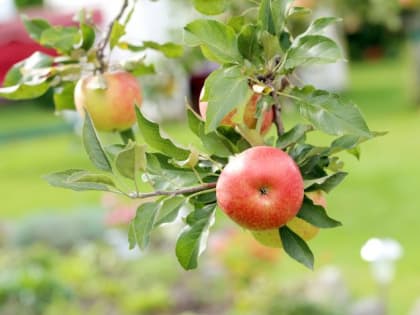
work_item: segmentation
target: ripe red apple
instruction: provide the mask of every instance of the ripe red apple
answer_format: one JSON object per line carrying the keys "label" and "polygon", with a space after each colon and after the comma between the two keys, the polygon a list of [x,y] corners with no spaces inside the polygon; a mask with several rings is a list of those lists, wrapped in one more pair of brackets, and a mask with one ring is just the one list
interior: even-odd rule
{"label": "ripe red apple", "polygon": [[98,75],[91,75],[81,78],[77,83],[75,88],[74,97],[77,111],[84,116],[84,108],[88,111],[97,130],[104,131],[121,131],[129,128],[136,122],[135,105],[140,106],[142,101],[142,95],[140,87],[135,77],[127,72],[120,71],[118,72],[108,72]]}
{"label": "ripe red apple", "polygon": [[[257,105],[260,95],[256,93],[254,93],[249,100],[246,106],[244,111],[243,120],[246,126],[250,129],[255,129],[257,125],[257,119],[255,116],[257,109]],[[261,133],[262,135],[266,134],[269,130],[273,121],[273,109],[265,111],[263,121],[261,127]],[[208,101],[202,101],[204,94],[204,87],[200,94],[199,108],[201,116],[205,121],[208,104]],[[236,126],[232,119],[234,115],[238,112],[234,109],[225,116],[221,121],[221,125],[232,126]]]}
{"label": "ripe red apple", "polygon": [[[295,217],[286,224],[290,229],[304,240],[308,241],[314,238],[319,232],[319,228],[297,217]],[[257,241],[263,245],[270,247],[278,248],[282,248],[283,246],[280,238],[278,229],[270,229],[272,230],[251,231],[252,234]],[[326,200],[324,196],[322,191],[318,190],[320,191],[315,191],[306,193],[307,197],[311,199],[315,205],[318,205],[326,208]]]}
{"label": "ripe red apple", "polygon": [[288,154],[277,148],[266,146],[257,146],[246,150],[231,159],[221,173],[216,186],[216,195],[219,206],[230,218],[242,227],[253,230],[264,230],[277,228],[285,224],[295,217],[301,206],[303,200],[304,190],[303,180],[299,169],[295,162]]}

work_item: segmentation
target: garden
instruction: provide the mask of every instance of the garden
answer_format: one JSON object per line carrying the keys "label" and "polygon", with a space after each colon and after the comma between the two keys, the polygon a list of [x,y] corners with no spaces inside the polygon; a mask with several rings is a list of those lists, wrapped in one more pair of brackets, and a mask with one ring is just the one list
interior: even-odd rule
{"label": "garden", "polygon": [[[348,86],[340,92],[341,97],[358,105],[371,130],[388,132],[372,139],[350,154],[343,152],[338,155],[349,174],[331,194],[326,195],[328,214],[344,224],[338,228],[324,230],[308,243],[316,257],[313,272],[291,258],[284,250],[261,246],[246,229],[237,225],[222,210],[215,213],[215,224],[211,227],[206,251],[200,256],[198,269],[185,271],[177,261],[176,243],[187,213],[182,214],[170,224],[161,225],[151,232],[149,247],[129,249],[129,222],[135,214],[139,202],[109,192],[87,191],[81,192],[53,187],[45,180],[45,175],[71,168],[92,170],[92,162],[87,154],[80,133],[74,129],[73,116],[64,118],[54,114],[51,94],[35,99],[0,103],[0,188],[2,199],[0,229],[0,314],[180,314],[269,314],[315,314],[326,315],[367,314],[356,311],[361,304],[378,299],[386,305],[389,314],[410,314],[420,296],[420,277],[418,270],[417,230],[420,223],[418,188],[420,145],[417,135],[420,131],[418,107],[415,102],[415,67],[409,43],[402,40],[389,55],[357,59],[357,55],[348,62]],[[374,280],[370,264],[361,258],[360,250],[367,240],[375,237],[396,239],[404,250],[401,259],[396,262],[395,275],[389,286],[383,287]],[[200,146],[200,139],[189,129],[185,117],[167,119],[158,124],[181,147]],[[284,130],[290,130],[299,119],[299,114],[290,107],[285,107]],[[331,140],[331,136],[317,132],[307,133],[307,140],[316,144]],[[118,134],[100,133],[101,142],[110,143],[121,141]],[[266,137],[277,137],[274,125]],[[139,81],[147,87],[148,76],[141,76]]]}

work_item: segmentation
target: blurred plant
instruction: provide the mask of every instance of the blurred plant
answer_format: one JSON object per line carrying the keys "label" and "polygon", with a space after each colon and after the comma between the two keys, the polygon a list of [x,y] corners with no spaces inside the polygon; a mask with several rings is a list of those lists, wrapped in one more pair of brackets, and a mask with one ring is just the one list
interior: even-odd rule
{"label": "blurred plant", "polygon": [[11,238],[12,243],[19,246],[28,246],[39,243],[45,244],[63,250],[68,250],[76,246],[81,245],[90,241],[102,239],[105,231],[105,226],[102,213],[99,211],[91,209],[85,209],[81,212],[64,215],[62,214],[50,214],[30,216],[18,223]]}
{"label": "blurred plant", "polygon": [[[256,314],[275,315],[342,315],[346,314],[344,310],[340,312],[333,309],[333,308],[310,301],[298,292],[290,291],[289,293],[288,286],[280,282],[276,283],[274,275],[270,275],[271,282],[263,278],[253,283],[253,285],[239,293],[236,297],[231,311],[228,312],[228,315],[252,315]],[[281,281],[281,279],[276,280]]]}
{"label": "blurred plant", "polygon": [[40,248],[35,248],[25,254],[10,255],[10,253],[3,258],[0,263],[1,268],[0,277],[0,308],[1,314],[8,315],[17,314],[42,315],[50,303],[54,300],[70,299],[72,290],[53,274],[51,272],[56,262],[56,256]]}
{"label": "blurred plant", "polygon": [[239,288],[243,288],[247,286],[256,278],[262,274],[266,274],[273,270],[273,267],[278,264],[281,254],[278,250],[264,246],[257,242],[250,233],[244,233],[233,228],[225,230],[222,230],[214,234],[210,241],[209,250],[216,263],[220,264],[222,268],[235,286]]}

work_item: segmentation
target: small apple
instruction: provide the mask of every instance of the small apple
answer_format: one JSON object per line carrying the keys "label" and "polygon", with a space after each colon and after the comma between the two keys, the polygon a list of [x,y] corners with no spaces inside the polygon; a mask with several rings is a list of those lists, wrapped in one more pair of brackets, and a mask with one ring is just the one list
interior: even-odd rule
{"label": "small apple", "polygon": [[[260,98],[260,95],[254,92],[246,105],[243,117],[243,121],[246,126],[250,129],[255,129],[257,125],[257,119],[255,116],[257,109],[257,104]],[[273,121],[273,110],[269,109],[264,113],[264,117],[261,126],[261,133],[262,135],[266,134],[269,130]],[[199,108],[201,116],[205,121],[208,104],[208,101],[202,101],[204,94],[204,88],[200,92]],[[221,121],[221,125],[231,126],[235,126],[233,119],[234,115],[237,113],[237,109],[234,109],[225,116]]]}
{"label": "small apple", "polygon": [[[287,223],[287,227],[288,227],[295,233],[299,236],[306,241],[313,239],[319,232],[319,228],[309,223],[302,219],[295,217]],[[255,239],[263,245],[270,247],[279,248],[283,247],[279,234],[278,228],[276,229],[267,230],[259,231],[251,231],[251,232]],[[320,191],[315,191],[306,193],[306,196],[312,200],[314,204],[326,208],[327,203],[322,191],[318,190]]]}
{"label": "small apple", "polygon": [[106,72],[102,74],[83,77],[77,82],[74,93],[74,97],[77,111],[83,116],[85,108],[88,111],[97,130],[102,131],[121,131],[129,128],[136,122],[135,105],[140,106],[142,101],[142,96],[140,87],[136,79],[132,74],[121,71],[116,72]]}
{"label": "small apple", "polygon": [[253,230],[265,230],[277,228],[285,224],[296,216],[302,204],[304,192],[303,180],[299,169],[295,162],[288,154],[277,148],[266,146],[257,146],[246,150],[231,159],[221,173],[216,186],[216,197],[219,206],[230,218],[242,227]]}
{"label": "small apple", "polygon": [[292,5],[296,7],[300,7],[313,8],[316,4],[315,0],[294,0],[292,4]]}

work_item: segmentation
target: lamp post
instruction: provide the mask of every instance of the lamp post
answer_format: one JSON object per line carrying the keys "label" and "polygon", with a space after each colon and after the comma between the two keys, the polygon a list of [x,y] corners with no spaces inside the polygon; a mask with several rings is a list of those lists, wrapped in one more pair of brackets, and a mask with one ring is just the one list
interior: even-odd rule
{"label": "lamp post", "polygon": [[361,250],[361,255],[362,259],[370,263],[372,273],[374,278],[378,285],[380,292],[380,297],[384,305],[386,311],[388,297],[387,295],[390,284],[394,278],[395,274],[395,262],[403,255],[403,250],[400,244],[395,240],[388,238],[381,239],[377,238],[371,238],[363,246]]}

